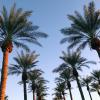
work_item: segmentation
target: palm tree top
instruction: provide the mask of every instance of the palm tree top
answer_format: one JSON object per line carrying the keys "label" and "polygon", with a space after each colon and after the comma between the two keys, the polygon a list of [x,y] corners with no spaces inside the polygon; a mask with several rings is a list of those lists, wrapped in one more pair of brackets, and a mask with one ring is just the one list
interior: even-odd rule
{"label": "palm tree top", "polygon": [[33,26],[31,21],[29,21],[28,17],[31,16],[32,12],[33,11],[23,11],[23,9],[21,8],[16,9],[16,4],[14,4],[11,8],[9,13],[8,13],[6,8],[4,5],[2,11],[0,15],[0,46],[2,46],[2,49],[6,48],[6,45],[10,44],[11,45],[12,43],[12,47],[14,45],[18,47],[22,47],[27,50],[29,50],[28,46],[25,45],[23,41],[29,42],[37,44],[41,46],[42,45],[38,42],[38,38],[41,37],[47,37],[47,34],[43,33],[44,32],[39,32],[38,29],[39,27],[35,25],[34,24]]}
{"label": "palm tree top", "polygon": [[79,70],[82,70],[82,66],[88,67],[89,69],[89,65],[87,64],[97,64],[93,61],[88,61],[86,58],[82,57],[81,58],[81,53],[76,51],[72,52],[69,50],[68,49],[67,53],[63,51],[62,54],[63,52],[63,56],[59,57],[64,61],[64,63],[60,65],[60,66],[53,70],[55,71],[59,71],[64,70],[69,67],[71,68],[75,68]]}
{"label": "palm tree top", "polygon": [[100,90],[100,85],[97,83],[92,83],[91,86],[91,92],[98,91]]}
{"label": "palm tree top", "polygon": [[14,57],[14,59],[16,63],[17,64],[11,64],[9,67],[9,74],[13,74],[11,75],[15,74],[19,75],[20,73],[32,71],[32,68],[35,67],[37,62],[38,62],[37,59],[38,55],[34,53],[36,52],[34,51],[30,53],[29,52],[25,53],[22,51],[21,50],[21,54],[17,53],[17,57]]}
{"label": "palm tree top", "polygon": [[90,73],[92,74],[92,78],[97,81],[100,81],[100,70],[94,70]]}
{"label": "palm tree top", "polygon": [[65,35],[65,38],[61,40],[61,43],[65,43],[67,41],[72,44],[69,45],[69,48],[72,48],[76,46],[77,44],[78,48],[79,49],[83,49],[88,43],[90,47],[91,45],[91,43],[95,38],[98,39],[100,38],[100,30],[99,32],[100,26],[99,28],[100,24],[100,11],[95,9],[95,5],[94,2],[90,2],[88,6],[86,4],[84,7],[84,12],[83,16],[78,12],[76,10],[74,15],[68,15],[68,18],[71,22],[71,26],[68,28],[64,28],[60,31]]}
{"label": "palm tree top", "polygon": [[90,84],[92,81],[92,77],[91,76],[87,76],[84,78],[82,78],[81,85],[84,86],[90,85]]}

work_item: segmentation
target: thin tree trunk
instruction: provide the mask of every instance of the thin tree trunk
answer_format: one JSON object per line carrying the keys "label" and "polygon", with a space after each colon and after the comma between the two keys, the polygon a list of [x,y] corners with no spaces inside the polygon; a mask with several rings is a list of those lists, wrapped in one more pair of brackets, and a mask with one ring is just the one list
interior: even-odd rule
{"label": "thin tree trunk", "polygon": [[65,95],[63,95],[63,100],[67,100],[65,98]]}
{"label": "thin tree trunk", "polygon": [[90,91],[89,85],[87,83],[86,88],[87,86],[87,90],[89,94],[91,100],[92,100],[92,97]]}
{"label": "thin tree trunk", "polygon": [[90,100],[92,100],[92,97],[90,91],[88,89],[89,97],[90,95]]}
{"label": "thin tree trunk", "polygon": [[24,92],[24,100],[27,100],[27,94],[26,85],[26,81],[23,82]]}
{"label": "thin tree trunk", "polygon": [[100,96],[100,92],[97,90],[98,95]]}
{"label": "thin tree trunk", "polygon": [[100,49],[96,49],[97,52],[100,59]]}
{"label": "thin tree trunk", "polygon": [[76,81],[79,89],[82,100],[85,100],[82,89],[79,81],[78,77],[76,77]]}
{"label": "thin tree trunk", "polygon": [[69,87],[70,99],[73,100],[72,95],[71,89]]}
{"label": "thin tree trunk", "polygon": [[35,100],[35,92],[33,90],[33,100]]}
{"label": "thin tree trunk", "polygon": [[71,88],[71,84],[69,80],[67,80],[67,84],[69,91],[70,95],[70,99],[73,100],[72,95]]}
{"label": "thin tree trunk", "polygon": [[9,51],[7,49],[4,53],[3,51],[3,59],[2,70],[1,77],[1,81],[0,94],[0,100],[4,100],[5,96],[6,88],[7,79],[8,73],[8,61]]}
{"label": "thin tree trunk", "polygon": [[41,100],[41,96],[39,96],[39,100]]}

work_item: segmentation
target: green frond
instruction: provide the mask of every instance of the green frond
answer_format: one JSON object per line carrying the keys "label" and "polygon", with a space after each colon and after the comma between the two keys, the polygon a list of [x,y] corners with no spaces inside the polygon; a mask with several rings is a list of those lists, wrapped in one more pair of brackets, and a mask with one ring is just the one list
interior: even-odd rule
{"label": "green frond", "polygon": [[82,78],[81,82],[81,86],[90,86],[90,85],[93,80],[91,76],[87,76],[84,78]]}
{"label": "green frond", "polygon": [[62,71],[67,67],[69,67],[64,63],[61,64],[61,65],[53,70],[53,72],[58,72]]}
{"label": "green frond", "polygon": [[13,41],[15,46],[18,48],[20,47],[26,50],[26,51],[30,51],[30,50],[27,45],[24,44],[18,41]]}
{"label": "green frond", "polygon": [[[26,43],[31,43],[41,46],[41,45],[38,40],[41,36],[41,38],[46,38],[47,36],[47,34],[42,32],[38,31],[39,27],[35,25],[33,25],[31,21],[29,21],[28,17],[30,17],[32,13],[32,11],[23,11],[23,9],[21,8],[16,9],[16,4],[14,4],[11,8],[9,12],[9,14],[5,6],[3,7],[2,12],[0,15],[0,37],[1,35],[0,41],[2,40],[4,43],[5,45],[5,43],[10,41],[11,43],[12,41],[13,46],[22,47],[22,48],[27,50],[28,52],[29,50],[29,49]],[[25,41],[24,45],[23,42],[23,41]]]}
{"label": "green frond", "polygon": [[16,64],[11,64],[9,68],[9,74],[13,75],[11,74],[17,74],[18,75],[23,73],[24,72],[28,73],[27,74],[27,76],[29,72],[33,70],[32,69],[37,65],[35,64],[39,61],[36,61],[36,60],[38,56],[37,53],[36,55],[34,51],[30,53],[28,52],[24,53],[22,50],[21,53],[17,53],[17,57],[15,57],[13,58]]}
{"label": "green frond", "polygon": [[99,11],[95,9],[95,5],[94,2],[90,2],[88,6],[86,4],[84,7],[84,15],[82,16],[79,12],[75,11],[74,15],[68,15],[68,18],[71,22],[71,26],[69,28],[65,28],[61,30],[61,32],[65,37],[65,38],[61,40],[61,43],[67,42],[69,43],[69,47],[67,48],[70,48],[77,47],[79,51],[79,49],[84,49],[87,44],[91,47],[90,44],[91,46],[91,40],[92,42],[94,38],[98,38],[100,35],[99,29],[100,27],[100,13]]}

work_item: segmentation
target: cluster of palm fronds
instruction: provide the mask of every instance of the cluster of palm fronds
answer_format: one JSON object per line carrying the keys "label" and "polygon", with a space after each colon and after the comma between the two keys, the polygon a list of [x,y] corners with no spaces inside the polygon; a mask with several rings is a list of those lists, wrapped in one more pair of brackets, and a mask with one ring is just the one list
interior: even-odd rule
{"label": "cluster of palm fronds", "polygon": [[[82,71],[82,67],[89,67],[90,64],[97,64],[93,61],[88,61],[86,58],[82,57],[81,56],[81,50],[85,48],[87,44],[91,49],[92,49],[96,51],[100,58],[100,11],[95,9],[95,5],[94,2],[90,2],[88,6],[85,5],[84,8],[84,12],[83,17],[79,12],[75,11],[75,15],[68,15],[68,18],[71,22],[71,26],[67,28],[63,28],[61,31],[65,37],[65,38],[62,39],[61,42],[62,43],[68,42],[69,44],[67,53],[63,52],[63,56],[61,57],[59,57],[63,60],[64,64],[63,62],[59,67],[54,69],[53,72],[57,72],[59,73],[59,77],[56,78],[56,88],[54,89],[55,91],[55,96],[54,100],[65,100],[65,96],[67,88],[69,90],[70,98],[72,100],[73,100],[72,92],[71,91],[72,87],[71,85],[71,81],[76,80],[77,85],[81,96],[82,100],[85,100],[85,97],[82,90],[82,86],[86,86],[91,100],[92,100],[91,92],[96,91],[99,95],[100,97],[100,70],[95,70],[90,74],[92,75],[88,76],[85,78],[80,79],[80,76],[78,71]],[[71,51],[72,48],[76,50],[77,51],[71,52]]]}

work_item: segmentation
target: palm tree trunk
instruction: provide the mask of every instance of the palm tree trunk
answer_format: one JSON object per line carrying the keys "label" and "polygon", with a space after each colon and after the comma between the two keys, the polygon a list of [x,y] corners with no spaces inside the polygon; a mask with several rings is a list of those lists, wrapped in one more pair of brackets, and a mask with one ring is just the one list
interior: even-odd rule
{"label": "palm tree trunk", "polygon": [[27,80],[23,81],[24,93],[24,100],[27,100],[27,94],[26,85],[26,81]]}
{"label": "palm tree trunk", "polygon": [[82,89],[79,81],[78,77],[76,77],[76,81],[79,89],[82,100],[85,100]]}
{"label": "palm tree trunk", "polygon": [[73,100],[72,95],[71,89],[69,87],[70,99]]}
{"label": "palm tree trunk", "polygon": [[35,92],[33,90],[33,100],[35,100]]}
{"label": "palm tree trunk", "polygon": [[71,88],[71,84],[69,80],[67,80],[67,84],[69,91],[70,95],[70,99],[73,100],[72,95]]}
{"label": "palm tree trunk", "polygon": [[100,49],[96,49],[97,52],[100,59]]}
{"label": "palm tree trunk", "polygon": [[65,95],[63,95],[63,100],[67,100],[65,98]]}
{"label": "palm tree trunk", "polygon": [[92,97],[90,91],[89,85],[87,84],[86,88],[87,86],[87,90],[89,94],[91,100],[92,100]]}
{"label": "palm tree trunk", "polygon": [[88,89],[89,97],[90,95],[90,100],[92,100],[92,97],[90,91]]}
{"label": "palm tree trunk", "polygon": [[3,51],[3,59],[2,70],[1,77],[1,81],[0,94],[0,100],[4,100],[5,96],[6,88],[7,79],[8,71],[8,61],[9,51],[7,50],[6,49],[4,53]]}
{"label": "palm tree trunk", "polygon": [[97,90],[98,95],[100,96],[100,92]]}

